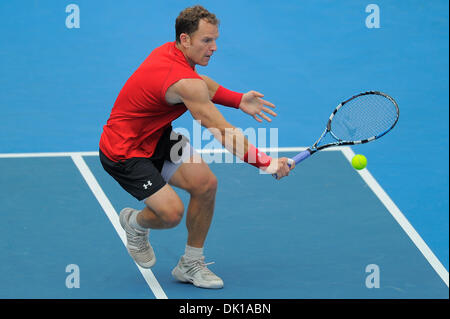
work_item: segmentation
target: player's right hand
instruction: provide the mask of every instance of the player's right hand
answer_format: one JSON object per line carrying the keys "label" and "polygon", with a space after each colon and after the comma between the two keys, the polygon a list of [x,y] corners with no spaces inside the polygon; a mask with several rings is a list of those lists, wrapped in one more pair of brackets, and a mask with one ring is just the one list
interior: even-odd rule
{"label": "player's right hand", "polygon": [[[290,170],[294,169],[295,164],[285,157],[281,157],[283,158],[273,158],[270,163],[270,165],[264,171],[270,174],[276,174],[276,179],[278,180],[284,177],[289,175]],[[289,168],[288,161],[291,166]]]}

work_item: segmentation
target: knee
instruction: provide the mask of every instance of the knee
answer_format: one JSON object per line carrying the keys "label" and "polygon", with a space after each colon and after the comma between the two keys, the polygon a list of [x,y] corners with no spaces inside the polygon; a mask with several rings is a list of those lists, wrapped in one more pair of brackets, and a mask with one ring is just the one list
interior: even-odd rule
{"label": "knee", "polygon": [[218,181],[215,175],[211,173],[210,173],[199,177],[195,182],[196,183],[192,186],[191,193],[191,194],[195,195],[206,196],[214,196],[217,190],[218,186]]}
{"label": "knee", "polygon": [[181,221],[183,217],[184,211],[184,206],[181,200],[177,199],[179,200],[168,202],[165,206],[162,212],[159,214],[161,218],[165,224],[167,228],[172,228],[177,226]]}
{"label": "knee", "polygon": [[214,174],[210,174],[206,180],[205,183],[205,187],[204,192],[207,193],[216,193],[218,185],[218,181],[216,176]]}

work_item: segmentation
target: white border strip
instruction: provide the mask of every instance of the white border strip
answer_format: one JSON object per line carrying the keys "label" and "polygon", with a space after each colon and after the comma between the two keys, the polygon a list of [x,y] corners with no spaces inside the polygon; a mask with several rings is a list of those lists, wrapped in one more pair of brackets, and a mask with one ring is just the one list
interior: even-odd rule
{"label": "white border strip", "polygon": [[98,156],[100,152],[96,151],[98,152],[59,152],[37,153],[8,153],[0,154],[0,158],[23,158],[44,157],[61,157],[82,156]]}
{"label": "white border strip", "polygon": [[[28,153],[6,153],[0,154],[0,158],[21,158],[44,157],[61,157],[84,156],[98,156],[100,152],[96,151],[87,151],[85,152],[50,152]],[[300,152],[306,149],[306,147],[288,147],[268,148],[264,148],[262,147],[258,149],[264,152]],[[209,153],[207,154],[216,153],[229,153],[229,151],[225,149],[218,148],[216,149],[203,149],[195,150],[199,153],[202,154]],[[337,151],[340,149],[337,147],[330,147],[321,151]]]}
{"label": "white border strip", "polygon": [[[125,232],[120,225],[118,215],[111,203],[101,188],[99,184],[85,162],[80,154],[70,155],[73,161],[103,209],[125,246],[126,244],[126,237]],[[147,283],[157,299],[168,299],[153,273],[150,269],[145,269],[136,264],[136,265],[142,274]]]}
{"label": "white border strip", "polygon": [[[417,247],[444,282],[449,288],[449,273],[425,242],[410,223],[404,215],[378,183],[367,169],[363,169],[358,171],[358,172],[361,177],[372,190],[379,199],[402,228]],[[350,147],[344,147],[340,149],[350,163],[355,154]]]}

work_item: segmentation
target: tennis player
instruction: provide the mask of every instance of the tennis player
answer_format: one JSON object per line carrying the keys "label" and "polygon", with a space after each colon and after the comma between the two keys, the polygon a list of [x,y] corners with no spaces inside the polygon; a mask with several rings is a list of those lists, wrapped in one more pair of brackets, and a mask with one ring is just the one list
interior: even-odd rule
{"label": "tennis player", "polygon": [[190,193],[190,200],[187,210],[186,223],[188,234],[185,252],[171,274],[179,281],[193,283],[196,287],[211,288],[223,288],[223,281],[208,268],[202,252],[213,215],[217,185],[217,179],[208,166],[196,152],[185,137],[172,131],[171,123],[187,111],[205,127],[209,129],[215,137],[225,148],[244,161],[280,178],[289,175],[288,158],[271,158],[249,143],[240,131],[227,122],[214,103],[238,109],[251,116],[259,122],[272,120],[268,115],[276,116],[273,104],[262,99],[263,95],[257,92],[237,93],[225,88],[206,76],[197,74],[195,65],[207,66],[217,48],[216,41],[219,35],[218,28],[219,23],[215,15],[199,5],[183,10],[175,20],[176,41],[166,43],[153,50],[127,81],[117,97],[100,139],[100,159],[103,167],[124,189],[138,200],[146,204],[142,210],[124,208],[120,213],[120,223],[126,233],[128,252],[138,265],[144,268],[151,268],[157,262],[153,249],[149,242],[149,230],[174,228],[182,219],[185,208],[180,198],[172,187],[177,187]]}

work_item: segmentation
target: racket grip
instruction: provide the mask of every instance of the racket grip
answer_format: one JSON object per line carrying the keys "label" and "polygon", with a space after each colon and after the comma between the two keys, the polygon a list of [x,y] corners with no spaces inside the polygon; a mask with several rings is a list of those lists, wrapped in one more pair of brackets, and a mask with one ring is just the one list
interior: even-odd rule
{"label": "racket grip", "polygon": [[296,164],[297,164],[306,159],[309,157],[310,157],[311,153],[309,149],[306,150],[301,152],[296,155],[292,158]]}
{"label": "racket grip", "polygon": [[[293,163],[297,164],[311,156],[311,152],[308,148],[307,150],[301,152],[296,155],[291,159],[288,160],[288,166],[291,167]],[[277,174],[276,173],[271,175],[274,176],[272,177],[277,178]]]}
{"label": "racket grip", "polygon": [[[290,169],[294,163],[294,160],[292,159],[288,159],[288,163],[287,164],[289,167]],[[277,178],[277,174],[276,173],[271,175],[274,176],[272,177]]]}

